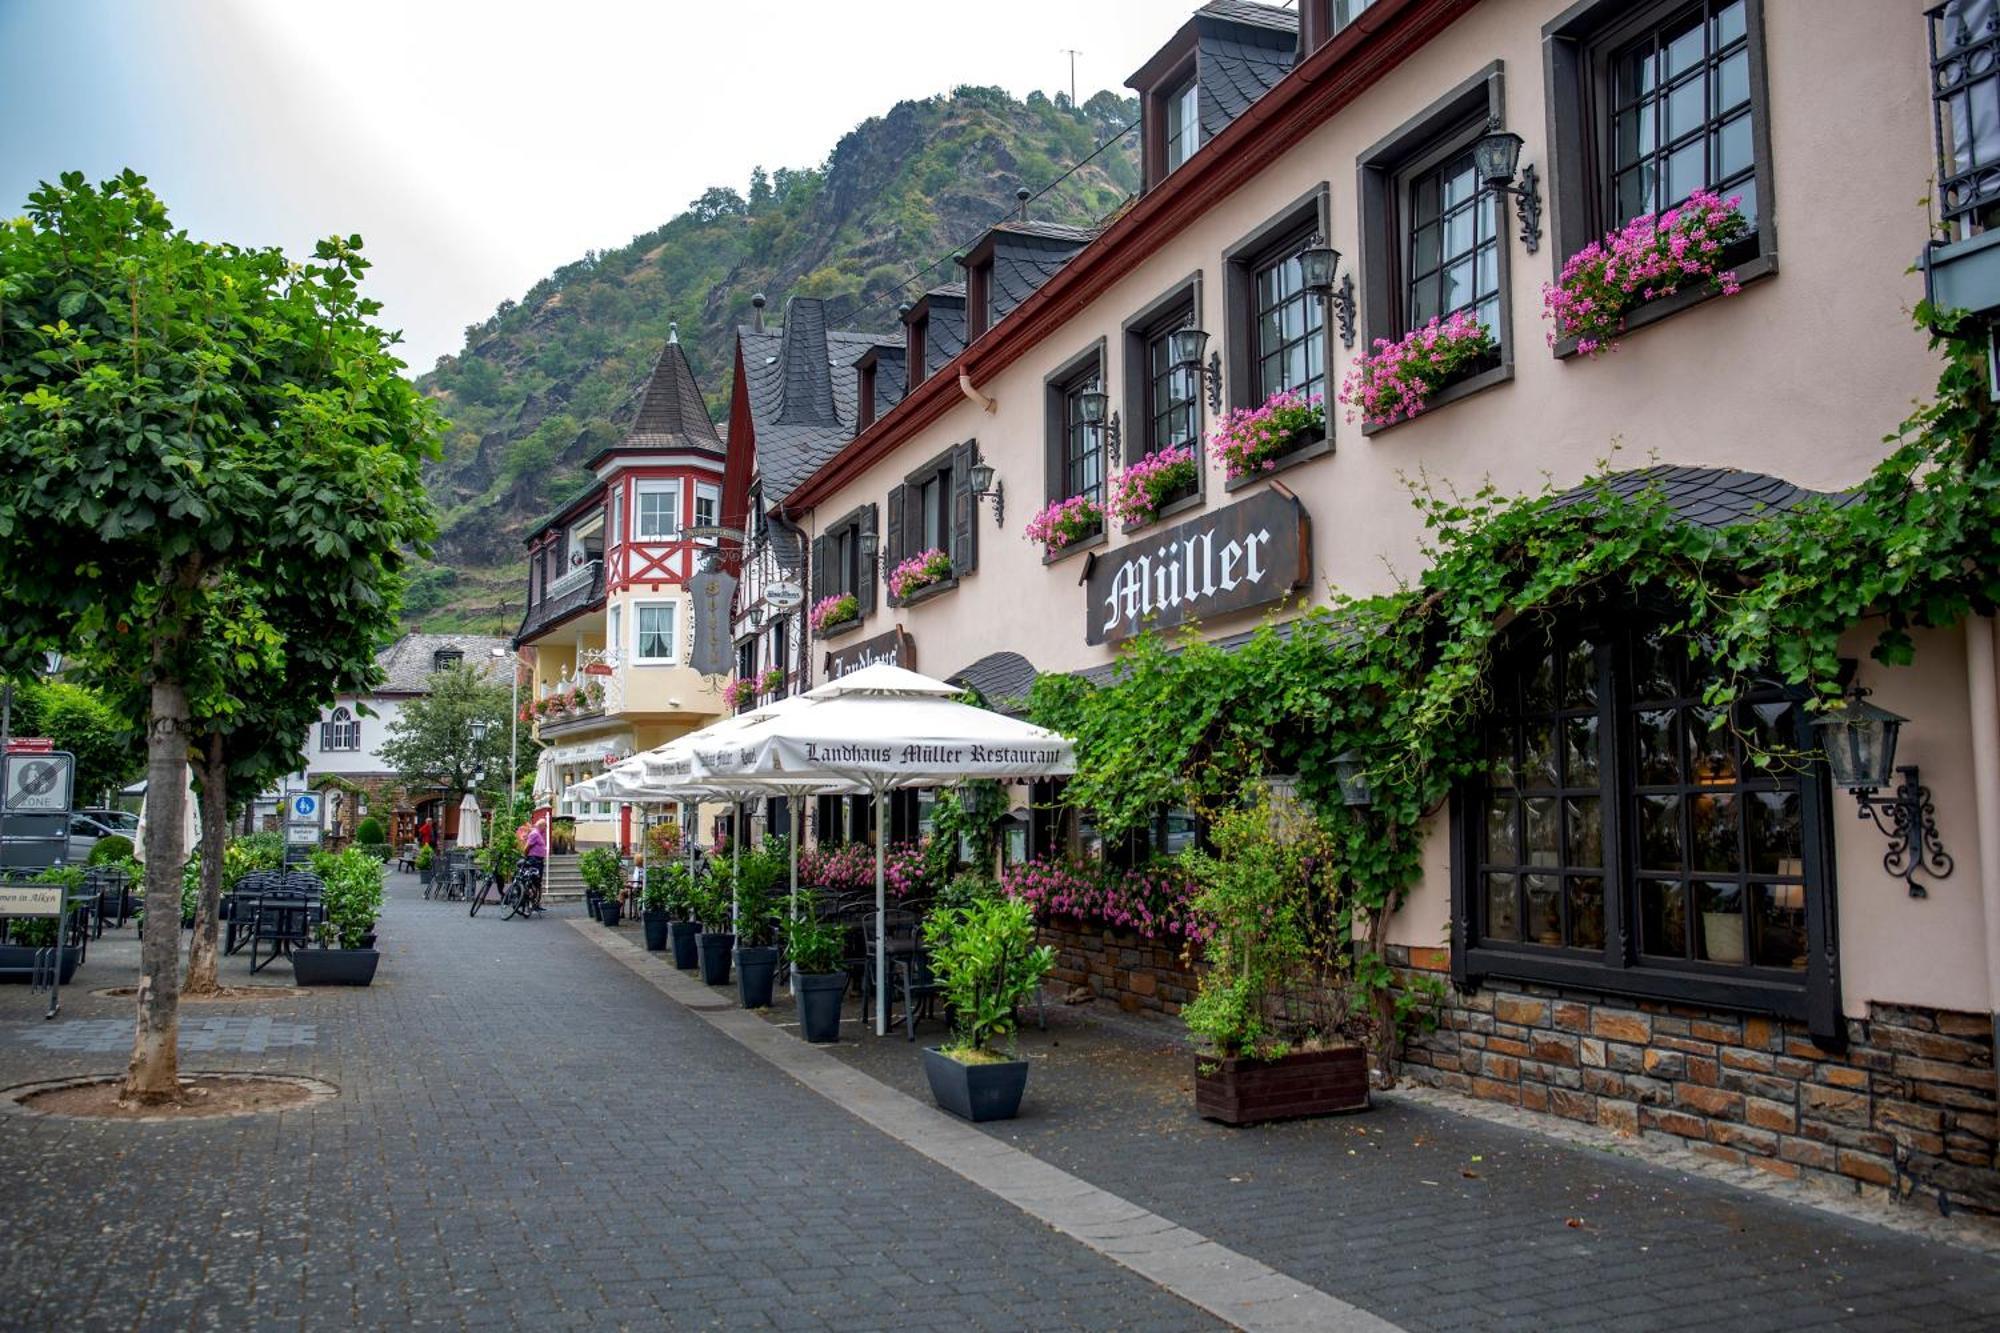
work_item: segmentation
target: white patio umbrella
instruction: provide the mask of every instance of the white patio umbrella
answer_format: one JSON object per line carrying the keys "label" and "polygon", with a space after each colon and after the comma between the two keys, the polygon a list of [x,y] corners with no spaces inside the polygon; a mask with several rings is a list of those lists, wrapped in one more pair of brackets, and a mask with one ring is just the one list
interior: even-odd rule
{"label": "white patio umbrella", "polygon": [[886,1034],[887,1010],[885,850],[886,827],[880,813],[883,794],[894,789],[956,782],[971,778],[1017,780],[1066,775],[1075,772],[1073,743],[1055,732],[958,702],[959,688],[892,665],[880,664],[863,668],[806,693],[811,704],[748,726],[714,744],[694,743],[696,767],[719,781],[750,777],[848,783],[867,791],[876,808],[876,1035]]}
{"label": "white patio umbrella", "polygon": [[482,812],[475,793],[467,792],[461,801],[459,831],[456,842],[461,850],[477,849],[483,845]]}

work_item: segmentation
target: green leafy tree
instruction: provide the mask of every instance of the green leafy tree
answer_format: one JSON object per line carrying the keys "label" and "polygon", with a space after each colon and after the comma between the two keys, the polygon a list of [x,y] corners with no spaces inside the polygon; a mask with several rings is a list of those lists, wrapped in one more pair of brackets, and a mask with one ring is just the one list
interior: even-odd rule
{"label": "green leafy tree", "polygon": [[[365,268],[358,236],[319,242],[311,262],[296,264],[279,251],[199,241],[171,227],[165,207],[135,172],[92,187],[76,172],[31,194],[26,215],[0,228],[0,567],[0,670],[18,669],[32,652],[61,646],[145,700],[149,816],[144,854],[150,902],[173,901],[183,863],[184,777],[199,718],[216,717],[238,682],[281,665],[277,620],[254,594],[260,589],[316,588],[318,625],[393,609],[403,553],[428,541],[433,524],[420,473],[441,429],[434,408],[402,377],[392,335],[372,322],[380,306],[359,294]],[[144,925],[137,1029],[125,1095],[145,1103],[177,1100],[178,920],[153,911]]]}
{"label": "green leafy tree", "polygon": [[[389,726],[381,754],[408,788],[438,788],[450,793],[503,789],[508,766],[510,686],[487,682],[472,665],[463,663],[432,674],[428,682],[428,693],[407,702]],[[525,728],[516,728],[520,771],[533,772],[533,750]],[[473,723],[483,719],[488,725],[484,740],[473,740]]]}
{"label": "green leafy tree", "polygon": [[143,730],[143,712],[135,719],[122,713],[98,691],[70,681],[30,682],[15,689],[13,734],[48,736],[58,749],[75,755],[74,793],[77,805],[97,803],[107,791],[114,792],[136,779],[144,765],[140,740]]}

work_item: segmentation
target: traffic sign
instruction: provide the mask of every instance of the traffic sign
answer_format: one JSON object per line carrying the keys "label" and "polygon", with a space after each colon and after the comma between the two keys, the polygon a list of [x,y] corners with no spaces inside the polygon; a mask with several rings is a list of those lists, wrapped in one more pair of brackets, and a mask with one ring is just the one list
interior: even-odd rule
{"label": "traffic sign", "polygon": [[10,814],[65,814],[70,810],[74,759],[68,752],[49,752],[7,753],[0,762],[5,774],[0,776],[0,790],[4,790],[4,809]]}
{"label": "traffic sign", "polygon": [[289,819],[295,822],[318,824],[320,817],[320,798],[317,792],[298,792],[291,795],[289,799]]}
{"label": "traffic sign", "polygon": [[54,742],[51,738],[41,737],[16,737],[7,742],[6,753],[51,753],[54,749]]}

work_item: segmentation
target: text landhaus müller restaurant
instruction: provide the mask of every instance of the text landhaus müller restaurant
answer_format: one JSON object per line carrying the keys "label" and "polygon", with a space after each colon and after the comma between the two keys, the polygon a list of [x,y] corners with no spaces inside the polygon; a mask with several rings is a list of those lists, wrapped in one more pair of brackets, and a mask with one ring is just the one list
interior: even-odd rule
{"label": "text landhaus m\u00fcller restaurant", "polygon": [[903,766],[972,764],[977,765],[1017,764],[1029,766],[1045,766],[1061,762],[1061,752],[1053,748],[1015,746],[906,744],[901,746],[872,746],[848,743],[828,745],[807,741],[804,746],[807,762],[833,764],[866,763]]}

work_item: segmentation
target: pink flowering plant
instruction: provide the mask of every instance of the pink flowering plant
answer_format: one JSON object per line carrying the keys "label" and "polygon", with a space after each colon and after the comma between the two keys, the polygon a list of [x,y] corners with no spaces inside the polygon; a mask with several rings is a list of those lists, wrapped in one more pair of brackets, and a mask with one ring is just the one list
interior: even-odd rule
{"label": "pink flowering plant", "polygon": [[852,593],[829,596],[821,599],[814,604],[809,613],[811,628],[816,632],[823,632],[830,628],[855,620],[859,614],[858,600]]}
{"label": "pink flowering plant", "polygon": [[1030,903],[1038,917],[1069,916],[1128,930],[1155,941],[1203,942],[1211,931],[1206,918],[1194,908],[1197,885],[1175,860],[1161,860],[1134,869],[1120,870],[1074,860],[1026,862],[1009,867],[1002,876],[1002,888],[1008,895]]}
{"label": "pink flowering plant", "polygon": [[750,679],[732,678],[726,684],[722,693],[724,703],[728,709],[735,710],[754,700],[756,692],[756,682]]}
{"label": "pink flowering plant", "polygon": [[783,687],[787,674],[783,668],[773,667],[766,670],[759,679],[759,693],[766,695],[775,695],[778,690]]}
{"label": "pink flowering plant", "polygon": [[889,575],[889,589],[900,599],[905,599],[917,591],[935,584],[951,576],[954,571],[949,555],[937,548],[929,548],[901,561]]}
{"label": "pink flowering plant", "polygon": [[1441,321],[1436,317],[1398,340],[1376,339],[1372,350],[1358,359],[1343,383],[1338,399],[1348,407],[1348,420],[1359,419],[1368,426],[1384,426],[1413,417],[1424,410],[1431,396],[1465,369],[1492,355],[1496,345],[1490,331],[1468,311],[1459,311]]}
{"label": "pink flowering plant", "polygon": [[1171,445],[1147,454],[1120,472],[1113,482],[1110,510],[1126,527],[1136,527],[1152,521],[1164,505],[1181,494],[1192,491],[1199,479],[1199,463],[1192,445]]}
{"label": "pink flowering plant", "polygon": [[1294,447],[1305,432],[1324,429],[1325,417],[1321,394],[1303,395],[1291,389],[1274,393],[1260,407],[1232,410],[1221,417],[1212,438],[1230,481],[1275,468],[1277,458]]}
{"label": "pink flowering plant", "polygon": [[800,885],[823,889],[836,894],[873,890],[874,868],[872,848],[862,843],[845,843],[832,847],[801,847],[799,854]]}
{"label": "pink flowering plant", "polygon": [[1659,214],[1636,218],[1576,253],[1564,266],[1556,283],[1544,285],[1544,316],[1553,322],[1548,342],[1574,337],[1578,351],[1590,356],[1616,347],[1615,336],[1624,331],[1628,314],[1648,302],[1674,294],[1688,284],[1708,282],[1726,296],[1741,290],[1734,271],[1721,269],[1721,254],[1748,233],[1749,223],[1740,210],[1740,195],[1725,199],[1699,189],[1680,205]]}
{"label": "pink flowering plant", "polygon": [[1104,507],[1096,500],[1084,494],[1050,502],[1034,515],[1024,528],[1024,539],[1042,544],[1048,553],[1053,554],[1102,530],[1104,519]]}

